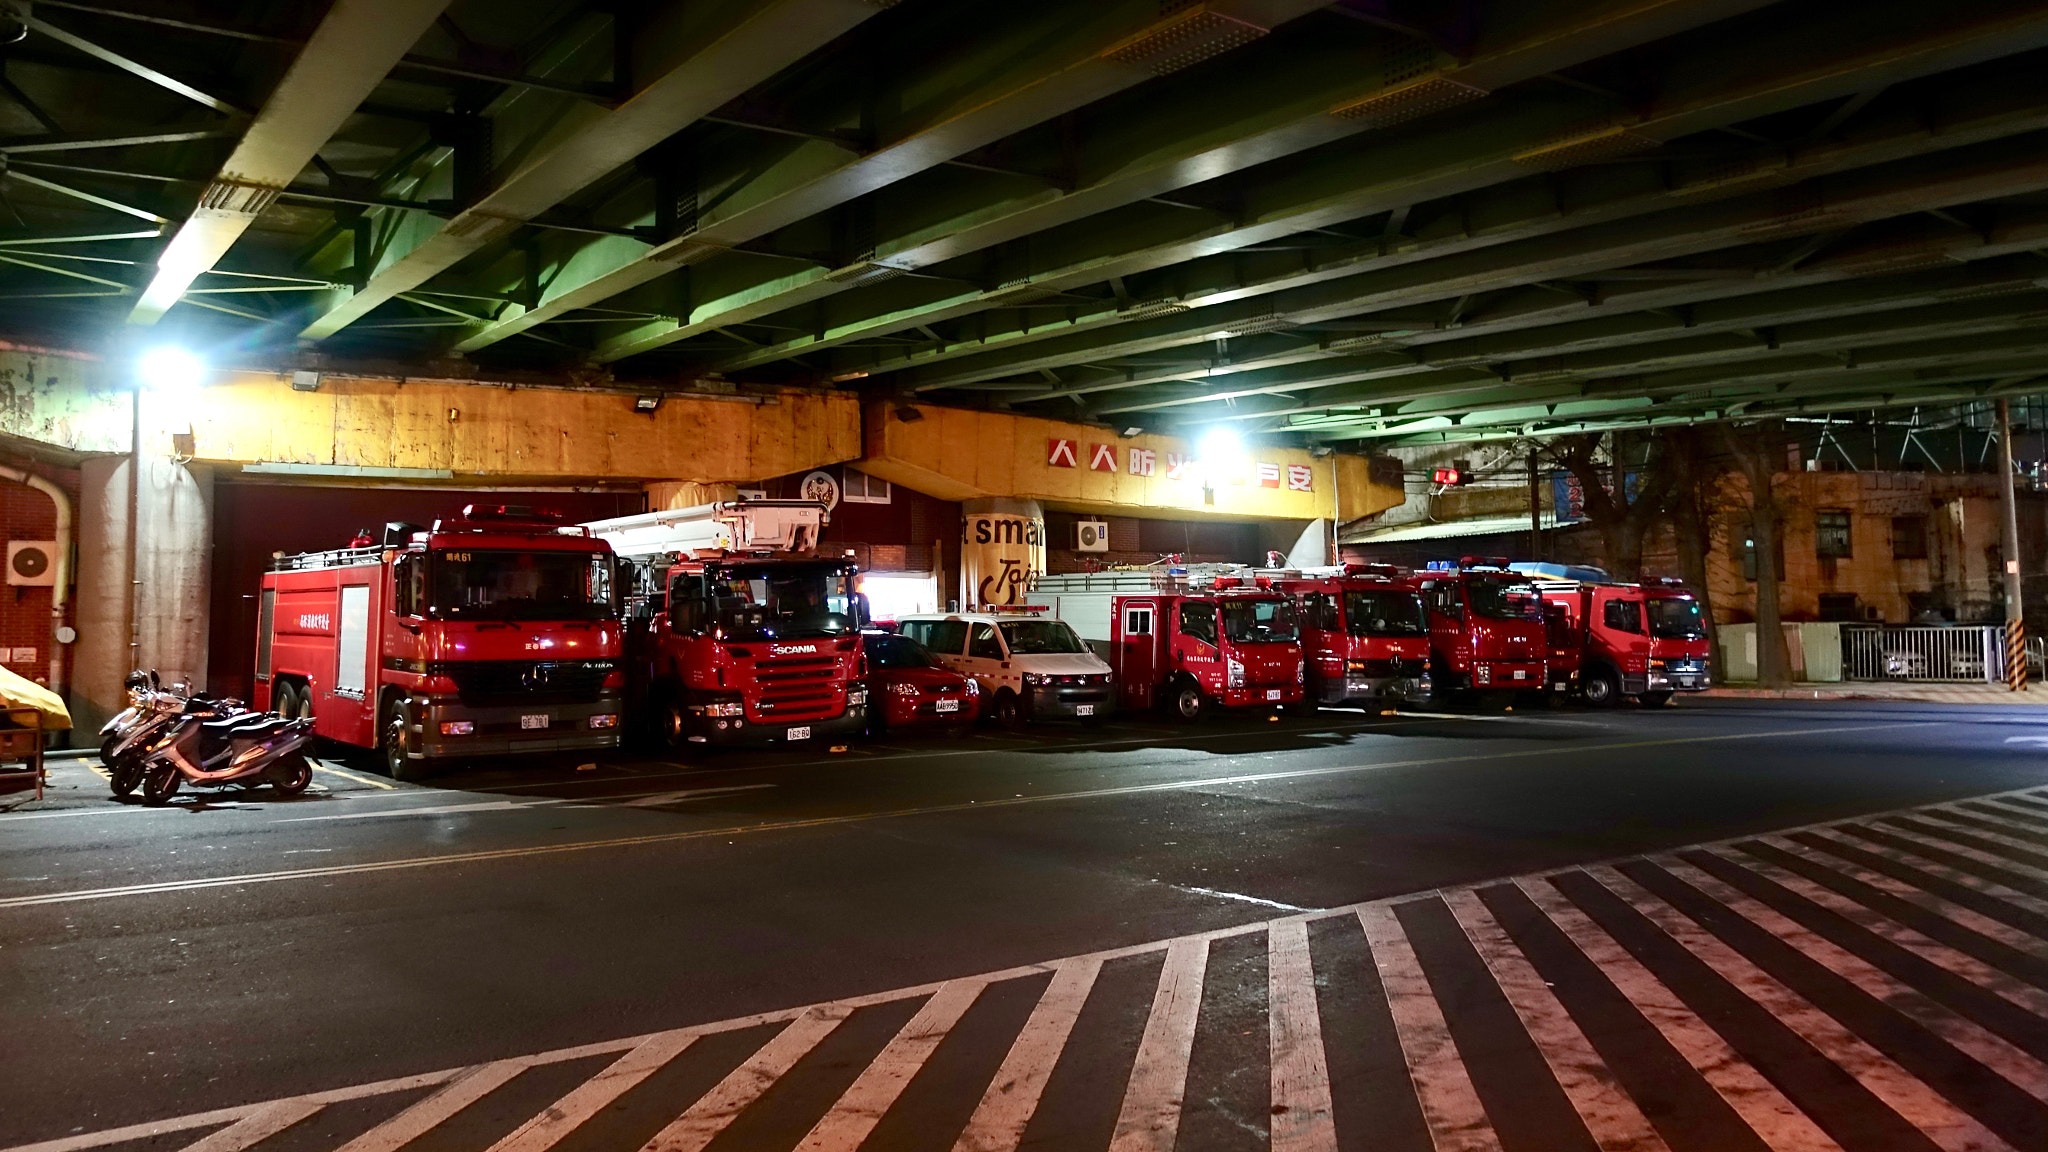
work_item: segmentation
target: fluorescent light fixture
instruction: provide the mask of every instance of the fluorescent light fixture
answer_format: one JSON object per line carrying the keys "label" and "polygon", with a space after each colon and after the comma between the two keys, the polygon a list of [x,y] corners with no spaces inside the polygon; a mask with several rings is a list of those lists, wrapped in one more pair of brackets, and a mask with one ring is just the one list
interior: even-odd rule
{"label": "fluorescent light fixture", "polygon": [[1130,438],[1141,434],[1145,430],[1140,426],[1130,426],[1122,429],[1121,436],[1125,438]]}
{"label": "fluorescent light fixture", "polygon": [[189,391],[198,389],[205,381],[207,373],[206,364],[190,350],[174,345],[160,345],[144,351],[136,362],[137,378],[142,387],[162,391]]}
{"label": "fluorescent light fixture", "polygon": [[314,370],[295,370],[291,377],[291,386],[294,390],[310,392],[319,390],[321,382],[321,374]]}

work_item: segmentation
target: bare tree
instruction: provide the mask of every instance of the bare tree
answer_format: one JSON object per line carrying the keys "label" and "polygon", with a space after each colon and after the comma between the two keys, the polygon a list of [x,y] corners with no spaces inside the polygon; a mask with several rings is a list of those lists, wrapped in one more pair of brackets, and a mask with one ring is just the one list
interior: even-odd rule
{"label": "bare tree", "polygon": [[[1577,478],[1583,493],[1583,506],[1588,520],[1601,535],[1608,567],[1615,579],[1629,583],[1640,579],[1645,542],[1658,522],[1667,514],[1680,486],[1680,475],[1667,452],[1654,449],[1632,500],[1628,492],[1624,470],[1617,466],[1606,469],[1595,459],[1603,437],[1598,432],[1564,436],[1550,442],[1551,458]],[[1612,433],[1609,462],[1623,460],[1624,433]]]}
{"label": "bare tree", "polygon": [[1667,463],[1675,475],[1674,495],[1669,512],[1681,576],[1697,595],[1708,626],[1710,657],[1717,676],[1726,668],[1717,631],[1713,625],[1713,603],[1707,561],[1711,548],[1711,525],[1725,463],[1711,448],[1701,426],[1682,426],[1663,433],[1660,439]]}
{"label": "bare tree", "polygon": [[1790,658],[1781,623],[1780,602],[1779,542],[1784,518],[1784,506],[1773,484],[1774,475],[1785,466],[1787,435],[1782,421],[1764,421],[1751,424],[1715,426],[1722,444],[1747,482],[1756,588],[1757,671],[1760,685],[1777,688],[1790,684]]}

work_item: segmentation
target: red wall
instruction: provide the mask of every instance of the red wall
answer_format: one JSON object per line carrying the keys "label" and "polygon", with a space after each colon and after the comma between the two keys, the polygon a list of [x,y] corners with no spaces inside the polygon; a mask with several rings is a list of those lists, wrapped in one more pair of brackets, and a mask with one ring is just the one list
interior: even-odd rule
{"label": "red wall", "polygon": [[[0,662],[17,674],[40,683],[47,683],[53,631],[50,615],[53,588],[0,585]],[[11,480],[0,480],[0,524],[5,540],[53,540],[55,533],[55,508],[47,495]],[[38,472],[64,488],[76,506],[79,483],[77,471],[35,467]],[[31,662],[15,662],[11,655],[16,648],[35,648],[35,659]]]}
{"label": "red wall", "polygon": [[640,491],[587,493],[414,489],[357,489],[222,481],[215,487],[213,560],[209,649],[209,688],[245,700],[251,697],[255,637],[256,593],[272,552],[292,553],[342,547],[359,527],[380,535],[385,521],[398,520],[424,525],[455,516],[466,503],[509,503],[562,512],[571,523],[643,512],[645,497]]}

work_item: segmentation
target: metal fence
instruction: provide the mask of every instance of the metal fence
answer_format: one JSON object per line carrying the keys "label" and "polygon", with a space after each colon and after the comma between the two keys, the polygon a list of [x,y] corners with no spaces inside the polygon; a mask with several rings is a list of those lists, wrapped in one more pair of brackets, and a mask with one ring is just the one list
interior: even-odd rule
{"label": "metal fence", "polygon": [[[1843,674],[1849,680],[1884,681],[1982,682],[1999,683],[2003,681],[2004,645],[2003,629],[1997,626],[1842,626]],[[2029,642],[2030,658],[2036,655],[2035,645]]]}

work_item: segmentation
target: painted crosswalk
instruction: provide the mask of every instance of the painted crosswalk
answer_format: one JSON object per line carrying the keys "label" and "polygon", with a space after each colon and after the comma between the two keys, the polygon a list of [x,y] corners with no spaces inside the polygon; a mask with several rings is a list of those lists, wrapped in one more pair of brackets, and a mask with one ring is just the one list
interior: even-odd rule
{"label": "painted crosswalk", "polygon": [[117,1147],[213,1152],[671,1152],[1085,1149],[1144,1152],[1194,1149],[1681,1152],[1735,1149],[1962,1152],[2048,1149],[2048,788],[2001,794],[1334,909],[824,1003],[24,1145],[5,1152],[78,1152]]}

